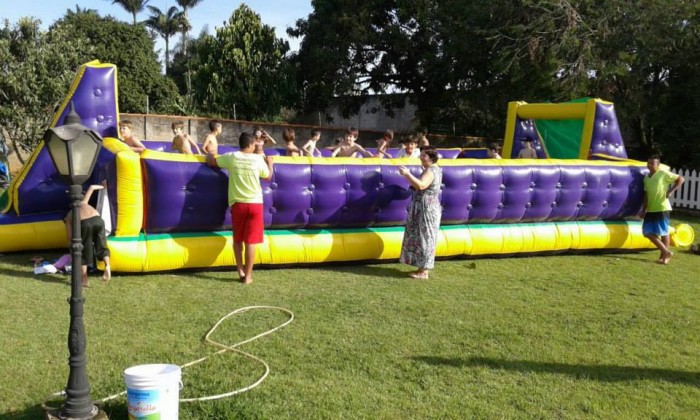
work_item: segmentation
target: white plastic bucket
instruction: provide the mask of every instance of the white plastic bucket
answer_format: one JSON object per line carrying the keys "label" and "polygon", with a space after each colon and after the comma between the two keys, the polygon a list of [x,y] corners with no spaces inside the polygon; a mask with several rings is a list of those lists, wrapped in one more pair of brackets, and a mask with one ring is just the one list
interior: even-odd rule
{"label": "white plastic bucket", "polygon": [[178,365],[166,364],[150,364],[135,366],[128,368],[123,372],[127,388],[127,396],[128,416],[129,420],[135,419],[144,420],[174,420],[178,419],[179,409],[179,394],[181,375],[181,369]]}

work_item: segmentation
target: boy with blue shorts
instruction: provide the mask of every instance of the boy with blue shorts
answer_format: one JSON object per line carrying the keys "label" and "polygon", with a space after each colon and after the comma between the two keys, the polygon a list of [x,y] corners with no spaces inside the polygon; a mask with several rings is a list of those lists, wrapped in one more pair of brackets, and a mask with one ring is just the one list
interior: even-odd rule
{"label": "boy with blue shorts", "polygon": [[[271,180],[273,171],[273,162],[270,156],[265,156],[262,148],[256,150],[256,140],[253,135],[245,132],[240,135],[239,140],[240,151],[217,156],[211,153],[207,154],[207,163],[210,167],[227,169],[229,174],[228,197],[233,228],[233,245],[238,274],[243,284],[250,284],[252,280],[252,273],[256,250],[256,245],[263,242],[263,196],[260,179]],[[245,246],[245,259],[243,256]]]}
{"label": "boy with blue shorts", "polygon": [[685,180],[682,176],[672,173],[660,167],[660,156],[654,155],[649,158],[647,164],[649,172],[644,178],[644,196],[642,214],[644,219],[642,228],[643,234],[660,250],[659,264],[668,264],[673,254],[669,249],[670,244],[669,235],[670,213],[672,209],[669,198],[682,184]]}

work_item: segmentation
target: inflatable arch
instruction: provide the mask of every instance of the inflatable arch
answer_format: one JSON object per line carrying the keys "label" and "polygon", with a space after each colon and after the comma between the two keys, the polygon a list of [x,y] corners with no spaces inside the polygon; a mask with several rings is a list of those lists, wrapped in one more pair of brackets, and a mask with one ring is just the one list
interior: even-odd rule
{"label": "inflatable arch", "polygon": [[[651,248],[650,242],[642,236],[638,215],[642,199],[642,178],[646,170],[645,163],[620,159],[590,161],[578,159],[502,160],[465,158],[459,149],[439,150],[444,175],[440,199],[444,209],[437,252],[438,257]],[[53,124],[61,120],[71,99],[84,124],[104,136],[104,145],[90,183],[106,181],[103,216],[111,232],[108,238],[113,271],[138,272],[234,265],[227,198],[227,173],[207,167],[203,157],[170,153],[168,142],[144,141],[148,149],[137,155],[115,137],[117,123],[116,68],[96,62],[83,65]],[[418,173],[421,167],[417,159],[296,158],[277,156],[272,180],[264,183],[265,243],[258,247],[257,263],[272,264],[320,263],[336,261],[391,260],[398,259],[410,193],[408,182],[397,171],[403,165]],[[67,186],[59,178],[42,144],[10,187],[0,225],[0,252],[67,247],[62,218],[68,209]],[[231,146],[221,145],[222,153],[236,149]],[[280,150],[270,149],[267,154],[280,154]],[[527,112],[517,118],[532,118]]]}
{"label": "inflatable arch", "polygon": [[599,99],[584,98],[569,102],[554,104],[528,104],[524,102],[510,102],[508,106],[507,124],[504,139],[503,156],[515,158],[522,147],[521,140],[526,139],[532,140],[539,158],[574,159],[588,159],[595,156],[610,159],[628,159],[613,104]]}

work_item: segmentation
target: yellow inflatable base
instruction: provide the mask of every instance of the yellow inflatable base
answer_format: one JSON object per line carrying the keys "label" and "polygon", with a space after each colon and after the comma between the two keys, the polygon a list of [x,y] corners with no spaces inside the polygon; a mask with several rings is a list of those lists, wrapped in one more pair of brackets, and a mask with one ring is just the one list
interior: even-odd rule
{"label": "yellow inflatable base", "polygon": [[[641,222],[593,222],[534,223],[530,224],[441,226],[436,254],[440,257],[471,256],[531,253],[564,252],[570,250],[623,249],[641,249],[654,247],[641,233]],[[265,240],[257,249],[256,264],[300,264],[372,260],[394,260],[399,258],[404,229],[399,227],[322,230],[269,230],[265,232]],[[112,270],[118,272],[143,272],[227,266],[235,265],[233,254],[231,232],[185,233],[143,235],[136,237],[109,237],[108,243],[111,253]]]}
{"label": "yellow inflatable base", "polygon": [[65,225],[62,221],[46,221],[42,222],[37,222],[17,224],[0,225],[0,252],[11,252],[50,249],[65,248],[69,247]]}

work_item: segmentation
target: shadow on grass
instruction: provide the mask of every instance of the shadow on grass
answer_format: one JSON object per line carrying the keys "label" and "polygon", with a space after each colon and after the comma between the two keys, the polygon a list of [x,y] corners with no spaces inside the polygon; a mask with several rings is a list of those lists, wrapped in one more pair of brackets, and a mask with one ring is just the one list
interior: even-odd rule
{"label": "shadow on grass", "polygon": [[46,418],[45,412],[41,406],[32,406],[20,411],[13,411],[2,413],[0,413],[0,419],[27,420],[34,420],[39,419]]}
{"label": "shadow on grass", "polygon": [[[0,413],[0,420],[8,419],[17,420],[33,420],[46,418],[46,411],[40,404],[35,406],[31,406],[19,411],[15,411]],[[111,402],[113,403],[103,404],[101,403],[97,404],[107,415],[110,419],[125,419],[128,415],[126,404],[125,402]],[[56,407],[60,407],[59,403]]]}
{"label": "shadow on grass", "polygon": [[55,283],[60,283],[70,285],[70,276],[65,275],[56,273],[57,274],[45,274],[37,275],[33,273],[33,269],[29,270],[4,269],[2,274],[14,278],[21,278],[41,281]]}
{"label": "shadow on grass", "polygon": [[463,359],[459,358],[448,358],[428,356],[418,356],[411,358],[431,365],[442,365],[456,367],[485,367],[493,369],[532,373],[550,373],[568,375],[576,378],[594,380],[605,382],[611,382],[645,380],[653,380],[684,384],[700,387],[700,372],[691,372],[675,370],[652,368],[620,366],[616,365],[589,365],[554,363],[538,362],[523,360],[511,360],[491,358],[475,357]]}
{"label": "shadow on grass", "polygon": [[406,265],[407,270],[402,270],[394,266],[372,265],[327,265],[319,268],[319,270],[330,272],[344,273],[362,276],[392,278],[407,278],[408,273],[416,270]]}

